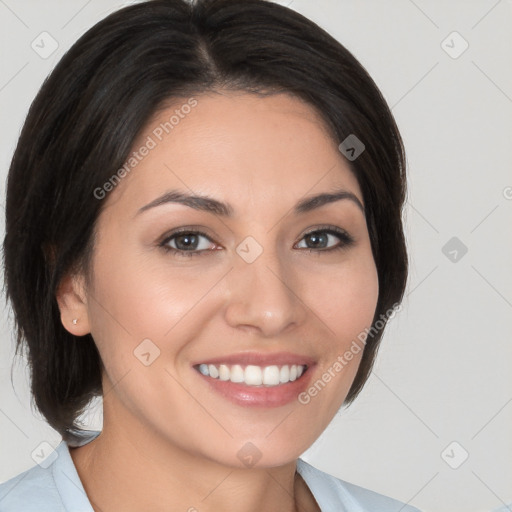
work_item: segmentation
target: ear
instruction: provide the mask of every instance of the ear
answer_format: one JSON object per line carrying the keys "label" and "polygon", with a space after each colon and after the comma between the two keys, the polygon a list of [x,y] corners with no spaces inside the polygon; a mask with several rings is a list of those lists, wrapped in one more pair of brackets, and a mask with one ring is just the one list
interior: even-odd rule
{"label": "ear", "polygon": [[83,336],[90,333],[90,326],[87,303],[87,299],[85,283],[83,276],[70,274],[61,280],[56,293],[56,297],[59,307],[61,315],[61,321],[65,329],[72,334],[76,336]]}

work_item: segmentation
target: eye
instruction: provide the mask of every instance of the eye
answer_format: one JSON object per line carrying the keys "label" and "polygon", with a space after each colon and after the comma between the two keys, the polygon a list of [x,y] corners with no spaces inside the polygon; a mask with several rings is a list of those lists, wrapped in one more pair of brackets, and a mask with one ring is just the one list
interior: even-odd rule
{"label": "eye", "polygon": [[[204,255],[213,250],[218,250],[218,247],[207,234],[201,231],[188,228],[182,228],[168,235],[159,245],[164,251],[180,257],[188,257]],[[354,244],[354,239],[343,229],[332,226],[326,226],[328,227],[318,228],[305,234],[297,246],[297,248],[317,253],[334,251],[344,249]],[[306,245],[301,247],[302,240]]]}
{"label": "eye", "polygon": [[217,247],[205,233],[200,231],[187,229],[180,229],[167,237],[159,244],[165,251],[174,253],[179,256],[191,257],[203,254],[204,251],[213,250]]}
{"label": "eye", "polygon": [[[344,249],[354,244],[354,239],[344,230],[333,226],[329,226],[324,228],[316,229],[305,234],[301,240],[305,240],[306,247],[299,247],[309,251],[324,252]],[[333,242],[336,243],[336,238],[338,241],[337,245],[332,245]]]}

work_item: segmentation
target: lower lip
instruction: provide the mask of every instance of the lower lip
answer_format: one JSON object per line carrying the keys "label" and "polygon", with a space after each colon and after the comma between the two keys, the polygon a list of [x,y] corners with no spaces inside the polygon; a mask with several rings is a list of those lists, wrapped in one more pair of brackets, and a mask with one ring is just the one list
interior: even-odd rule
{"label": "lower lip", "polygon": [[306,389],[310,380],[312,373],[312,367],[308,367],[306,371],[299,378],[294,381],[274,386],[249,386],[242,383],[234,383],[230,381],[224,381],[206,376],[195,370],[202,379],[215,391],[235,404],[243,406],[270,407],[277,407],[285,405],[297,400],[298,395]]}

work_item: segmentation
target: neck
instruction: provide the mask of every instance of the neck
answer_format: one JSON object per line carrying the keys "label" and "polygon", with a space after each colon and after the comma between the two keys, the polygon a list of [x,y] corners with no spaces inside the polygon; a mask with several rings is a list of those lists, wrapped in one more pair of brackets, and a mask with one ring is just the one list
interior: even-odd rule
{"label": "neck", "polygon": [[141,424],[114,422],[123,425],[122,429],[112,427],[105,414],[103,431],[96,439],[79,448],[70,448],[70,453],[93,509],[97,512],[108,512],[120,510],[125,512],[181,510],[189,512],[211,512],[221,510],[228,512],[254,512],[264,510],[270,512],[294,512],[298,510],[319,510],[306,484],[296,472],[296,461],[272,468],[240,468],[224,465],[195,453],[191,453],[162,439],[156,432],[150,433]]}

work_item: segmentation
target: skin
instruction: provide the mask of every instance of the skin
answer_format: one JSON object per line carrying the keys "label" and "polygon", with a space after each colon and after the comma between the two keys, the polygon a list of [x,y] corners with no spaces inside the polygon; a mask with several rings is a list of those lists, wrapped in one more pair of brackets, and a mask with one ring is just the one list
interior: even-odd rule
{"label": "skin", "polygon": [[[107,197],[99,221],[89,284],[82,275],[67,275],[57,291],[63,325],[75,335],[92,334],[104,364],[104,427],[99,438],[70,452],[93,507],[98,511],[183,510],[238,512],[320,510],[304,481],[295,472],[297,458],[317,439],[339,409],[350,388],[360,362],[362,350],[305,406],[297,401],[274,408],[244,407],[230,402],[211,389],[191,366],[193,362],[245,351],[270,352],[286,351],[310,356],[316,361],[311,382],[315,382],[347,349],[360,332],[371,325],[378,298],[378,278],[364,214],[354,201],[343,199],[296,216],[291,208],[303,198],[340,187],[355,194],[364,205],[358,182],[314,108],[287,93],[266,97],[225,91],[196,96],[198,103]],[[171,189],[208,195],[233,206],[234,216],[230,219],[174,203],[165,204],[135,215],[140,208]],[[207,232],[210,239],[199,237],[201,255],[180,258],[157,246],[173,229],[192,226]],[[304,234],[327,223],[345,230],[354,238],[354,244],[336,251],[315,248]],[[250,265],[236,253],[236,247],[249,235],[261,245],[263,253]],[[182,101],[157,113],[132,147],[139,148],[160,122],[167,121]],[[161,353],[149,366],[143,365],[133,352],[148,337]],[[261,459],[252,467],[245,466],[236,454],[249,441],[261,452]],[[331,248],[341,242],[334,234],[321,247]]]}

